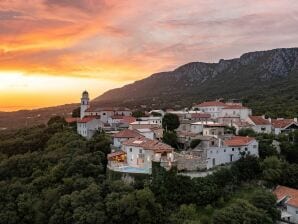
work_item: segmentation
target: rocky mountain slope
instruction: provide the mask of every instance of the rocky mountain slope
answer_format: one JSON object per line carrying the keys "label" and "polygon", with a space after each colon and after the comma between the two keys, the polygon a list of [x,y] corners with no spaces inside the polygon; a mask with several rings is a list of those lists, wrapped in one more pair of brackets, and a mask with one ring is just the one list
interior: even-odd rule
{"label": "rocky mountain slope", "polygon": [[[221,60],[217,63],[192,62],[179,67],[173,71],[157,73],[149,77],[117,89],[108,91],[94,100],[95,103],[110,105],[126,105],[131,106],[146,105],[150,108],[163,107],[179,107],[188,106],[192,103],[217,98],[233,98],[242,99],[244,102],[253,107],[257,113],[269,113],[286,116],[298,114],[298,48],[283,48],[264,51],[252,52],[244,54],[239,58],[228,60]],[[279,112],[277,111],[287,106],[289,110],[286,115]]]}

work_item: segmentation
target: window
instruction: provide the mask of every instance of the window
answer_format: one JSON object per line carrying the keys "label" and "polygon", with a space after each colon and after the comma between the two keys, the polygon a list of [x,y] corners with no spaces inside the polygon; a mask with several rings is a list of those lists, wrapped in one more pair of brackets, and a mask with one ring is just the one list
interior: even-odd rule
{"label": "window", "polygon": [[211,141],[211,145],[214,146],[215,145],[214,141]]}
{"label": "window", "polygon": [[106,115],[106,113],[103,113],[103,115]]}
{"label": "window", "polygon": [[239,152],[241,149],[242,148],[238,148]]}
{"label": "window", "polygon": [[249,150],[247,149],[249,148],[245,147],[245,151]]}
{"label": "window", "polygon": [[212,155],[212,150],[210,152]]}
{"label": "window", "polygon": [[142,149],[139,149],[139,153],[141,154],[142,153]]}
{"label": "window", "polygon": [[265,127],[261,127],[261,131],[265,131],[267,129]]}
{"label": "window", "polygon": [[232,148],[232,151],[234,151],[234,148]]}
{"label": "window", "polygon": [[226,152],[226,149],[224,149],[224,152]]}
{"label": "window", "polygon": [[130,148],[129,151],[132,152],[132,148]]}
{"label": "window", "polygon": [[257,145],[253,145],[253,148],[257,148]]}

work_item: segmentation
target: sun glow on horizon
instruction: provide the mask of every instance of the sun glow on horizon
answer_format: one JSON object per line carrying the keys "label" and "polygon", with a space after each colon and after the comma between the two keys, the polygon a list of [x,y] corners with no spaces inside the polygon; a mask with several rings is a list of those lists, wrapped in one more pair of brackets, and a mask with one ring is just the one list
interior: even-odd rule
{"label": "sun glow on horizon", "polygon": [[90,96],[94,98],[101,94],[108,89],[121,86],[126,83],[92,78],[79,78],[60,76],[30,75],[25,75],[20,72],[0,72],[0,111],[13,111],[21,109],[29,109],[60,105],[68,103],[78,103],[80,98],[82,90],[86,89],[90,92]]}

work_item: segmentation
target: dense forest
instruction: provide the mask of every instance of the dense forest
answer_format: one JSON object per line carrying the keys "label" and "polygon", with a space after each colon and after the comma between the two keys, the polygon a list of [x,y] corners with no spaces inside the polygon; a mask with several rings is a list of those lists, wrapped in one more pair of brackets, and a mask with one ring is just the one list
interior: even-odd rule
{"label": "dense forest", "polygon": [[[166,171],[157,164],[153,164],[153,175],[130,184],[108,177],[106,167],[106,156],[110,151],[110,138],[104,133],[97,133],[90,141],[81,137],[76,133],[75,128],[66,124],[63,118],[54,117],[47,124],[21,130],[0,132],[0,223],[11,224],[31,224],[38,223],[65,224],[126,223],[130,224],[139,223],[168,223],[172,224],[217,223],[255,223],[274,223],[280,218],[280,213],[275,207],[275,197],[269,190],[278,184],[298,188],[298,132],[293,133],[287,136],[257,135],[260,145],[260,158],[249,156],[244,157],[230,166],[219,169],[206,177],[192,178],[178,174],[176,170]],[[280,151],[271,144],[277,139],[280,143]]]}

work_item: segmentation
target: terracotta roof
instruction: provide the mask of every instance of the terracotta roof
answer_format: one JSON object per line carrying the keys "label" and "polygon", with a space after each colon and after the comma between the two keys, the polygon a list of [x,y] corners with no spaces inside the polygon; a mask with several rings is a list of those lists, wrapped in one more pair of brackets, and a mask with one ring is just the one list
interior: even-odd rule
{"label": "terracotta roof", "polygon": [[81,119],[78,120],[78,123],[87,123],[95,119],[99,119],[101,117],[99,116],[89,116],[85,117]]}
{"label": "terracotta roof", "polygon": [[130,139],[122,143],[123,145],[130,146],[140,147],[146,150],[152,150],[155,152],[160,152],[158,153],[165,152],[172,152],[173,150],[174,149],[170,146],[157,140],[153,140],[143,137],[140,137],[136,138]]}
{"label": "terracotta roof", "polygon": [[270,122],[262,117],[263,116],[249,116],[250,120],[256,125],[270,125]]}
{"label": "terracotta roof", "polygon": [[135,130],[125,129],[113,135],[114,138],[131,138],[140,137],[143,135],[141,135],[135,131],[133,131]]}
{"label": "terracotta roof", "polygon": [[222,102],[218,101],[208,101],[201,103],[195,106],[200,107],[205,107],[220,106],[226,106],[226,104]]}
{"label": "terracotta roof", "polygon": [[129,124],[135,122],[136,120],[136,118],[131,116],[123,116],[122,122],[125,123]]}
{"label": "terracotta roof", "polygon": [[234,105],[227,105],[222,109],[248,109],[248,108],[241,105],[236,104]]}
{"label": "terracotta roof", "polygon": [[209,118],[212,116],[210,114],[206,113],[192,113],[191,116],[193,118]]}
{"label": "terracotta roof", "polygon": [[287,202],[285,203],[290,205],[298,208],[298,190],[293,188],[286,187],[284,186],[278,185],[274,191],[273,192],[276,196],[278,200],[279,201],[286,197],[290,198],[286,201]]}
{"label": "terracotta roof", "polygon": [[67,117],[69,118],[65,118],[65,121],[68,123],[75,123],[79,120],[81,119],[79,118]]}
{"label": "terracotta roof", "polygon": [[252,141],[256,139],[251,137],[235,136],[231,137],[233,138],[224,141],[224,144],[227,146],[243,146],[247,145]]}
{"label": "terracotta roof", "polygon": [[272,119],[272,121],[271,122],[274,128],[285,128],[290,125],[290,124],[295,123],[293,119]]}

